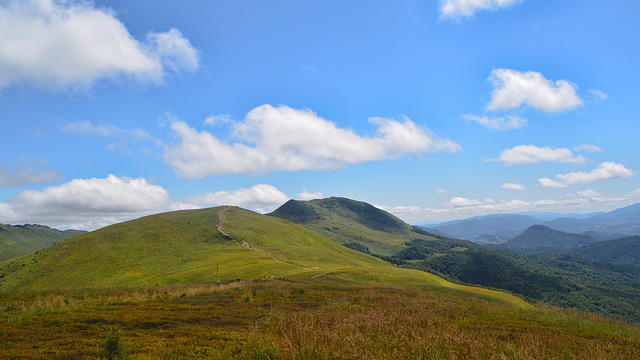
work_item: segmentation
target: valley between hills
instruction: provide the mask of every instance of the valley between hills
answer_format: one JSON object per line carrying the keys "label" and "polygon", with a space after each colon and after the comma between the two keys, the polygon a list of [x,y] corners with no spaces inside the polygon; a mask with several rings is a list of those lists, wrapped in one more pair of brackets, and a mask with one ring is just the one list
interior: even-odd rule
{"label": "valley between hills", "polygon": [[305,201],[291,200],[269,215],[229,206],[158,214],[75,235],[0,262],[0,358],[86,359],[105,358],[155,359],[159,358],[248,359],[469,359],[515,358],[522,359],[632,359],[640,357],[640,269],[613,252],[628,251],[639,239],[630,238],[615,244],[628,250],[611,251],[612,262],[588,258],[587,246],[606,245],[604,240],[581,246],[554,247],[553,251],[526,253],[505,249],[493,249],[467,240],[455,239],[407,223],[366,203],[340,198]]}

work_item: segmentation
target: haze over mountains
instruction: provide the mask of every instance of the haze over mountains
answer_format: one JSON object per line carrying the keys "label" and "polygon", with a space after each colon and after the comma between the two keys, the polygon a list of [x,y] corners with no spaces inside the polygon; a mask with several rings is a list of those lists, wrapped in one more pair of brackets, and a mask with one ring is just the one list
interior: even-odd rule
{"label": "haze over mountains", "polygon": [[512,214],[500,214],[483,216],[443,223],[436,226],[422,227],[427,230],[441,235],[473,241],[481,244],[502,243],[518,235],[533,225],[543,225],[551,229],[576,234],[583,234],[601,240],[610,240],[627,236],[640,235],[640,204],[635,204],[606,213],[600,213],[583,218],[567,217],[561,217],[551,220],[544,220],[536,217],[534,212],[530,215]]}

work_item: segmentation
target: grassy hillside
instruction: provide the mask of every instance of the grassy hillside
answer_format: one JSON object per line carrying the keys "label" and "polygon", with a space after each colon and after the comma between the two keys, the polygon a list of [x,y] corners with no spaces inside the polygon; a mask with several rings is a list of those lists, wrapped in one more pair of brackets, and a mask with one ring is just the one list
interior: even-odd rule
{"label": "grassy hillside", "polygon": [[433,237],[411,226],[394,216],[369,204],[344,198],[333,197],[325,199],[306,201],[290,200],[269,215],[288,220],[324,235],[341,244],[359,249],[367,249],[372,253],[382,255],[392,255],[405,248],[404,243],[413,239],[434,239]]}
{"label": "grassy hillside", "polygon": [[[370,205],[342,198],[309,201],[290,201],[271,214],[295,221],[308,228],[319,232],[345,245],[364,252],[387,251],[382,258],[406,268],[414,268],[444,276],[453,281],[509,291],[533,301],[541,301],[560,306],[581,308],[640,322],[640,291],[637,285],[640,278],[640,269],[595,263],[576,257],[552,255],[539,257],[522,255],[511,251],[495,250],[464,240],[458,240],[432,234],[404,223],[391,215]],[[534,224],[512,243],[519,251],[536,253],[559,246],[574,246],[598,240],[582,235],[568,234]],[[510,218],[521,225],[523,217],[517,216]],[[492,222],[505,216],[483,218]],[[369,234],[364,242],[360,234]],[[376,218],[378,222],[371,222],[370,218]],[[377,224],[389,224],[384,227]],[[391,247],[386,244],[397,244]]]}
{"label": "grassy hillside", "polygon": [[63,240],[84,233],[83,231],[71,230],[62,231],[50,228],[46,226],[26,224],[17,226],[0,224],[0,261],[26,254],[39,250]]}
{"label": "grassy hillside", "polygon": [[[220,207],[160,214],[122,223],[66,240],[36,253],[0,263],[0,356],[15,359],[48,358],[104,358],[309,359],[504,358],[532,358],[633,359],[640,356],[640,328],[594,315],[548,307],[536,308],[511,295],[497,291],[454,284],[426,272],[399,268],[379,259],[342,246],[332,240],[289,221],[233,207]],[[214,285],[216,264],[224,281],[221,287]],[[413,240],[436,244],[432,240]]]}
{"label": "grassy hillside", "polygon": [[51,289],[65,287],[109,286],[171,284],[215,281],[217,265],[220,270],[220,278],[223,282],[264,277],[281,277],[292,278],[325,277],[353,284],[380,284],[422,287],[445,288],[449,291],[479,294],[520,306],[528,306],[522,300],[506,294],[449,283],[439,277],[416,270],[401,269],[374,257],[346,248],[319,234],[285,220],[234,207],[218,207],[209,209],[180,211],[155,215],[114,225],[58,243],[44,250],[0,263],[0,290],[31,289]]}
{"label": "grassy hillside", "polygon": [[67,289],[31,292],[0,292],[0,359],[102,359],[107,358],[156,359],[445,359],[638,359],[640,355],[640,328],[596,315],[548,307],[523,309],[470,293],[464,295],[447,293],[445,288],[427,290],[394,286],[355,286],[325,276],[298,280],[284,279],[256,280],[218,287],[212,284],[170,285],[92,289]]}

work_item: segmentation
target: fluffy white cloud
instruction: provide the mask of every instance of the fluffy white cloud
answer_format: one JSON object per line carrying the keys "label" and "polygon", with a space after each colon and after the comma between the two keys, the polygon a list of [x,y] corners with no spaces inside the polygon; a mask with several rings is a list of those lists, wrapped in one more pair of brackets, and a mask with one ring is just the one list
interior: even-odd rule
{"label": "fluffy white cloud", "polygon": [[583,100],[576,94],[577,86],[565,80],[558,80],[554,82],[545,78],[541,73],[530,71],[524,72],[508,69],[494,69],[489,79],[492,83],[494,87],[491,100],[487,106],[487,110],[507,110],[516,108],[525,105],[547,112],[560,112],[573,109],[583,104]]}
{"label": "fluffy white cloud", "polygon": [[248,189],[242,188],[230,191],[220,191],[213,193],[205,193],[189,200],[188,202],[197,204],[201,206],[210,206],[231,205],[253,210],[263,213],[272,211],[290,199],[289,197],[272,185],[266,184],[257,184]]}
{"label": "fluffy white cloud", "polygon": [[323,198],[323,193],[319,191],[313,192],[308,192],[303,186],[303,191],[297,195],[297,198],[301,200],[308,200],[319,199]]}
{"label": "fluffy white cloud", "polygon": [[168,72],[192,71],[198,68],[198,53],[176,28],[164,33],[149,32],[144,43],[134,39],[123,24],[116,18],[111,10],[96,7],[93,3],[85,1],[23,0],[11,0],[0,3],[0,83],[0,89],[16,84],[24,84],[44,89],[59,90],[88,87],[99,79],[129,77],[142,81],[160,82]]}
{"label": "fluffy white cloud", "polygon": [[171,201],[168,192],[161,186],[152,184],[142,178],[120,177],[113,175],[103,178],[75,179],[61,185],[48,187],[41,191],[27,190],[20,192],[17,196],[7,203],[1,203],[0,210],[0,223],[36,223],[65,228],[93,229],[110,224],[153,213],[170,210],[181,209],[182,205]]}
{"label": "fluffy white cloud", "polygon": [[482,202],[476,199],[471,199],[460,197],[453,197],[449,202],[450,205],[454,207],[468,207],[482,205]]}
{"label": "fluffy white cloud", "polygon": [[524,190],[527,188],[522,185],[523,184],[515,183],[506,183],[501,186],[503,189],[512,190]]}
{"label": "fluffy white cloud", "polygon": [[34,159],[29,156],[23,156],[20,160],[14,167],[8,167],[0,166],[0,187],[15,187],[20,186],[45,184],[56,180],[60,175],[60,171],[47,169],[47,162],[43,160],[38,160]]}
{"label": "fluffy white cloud", "polygon": [[522,1],[523,0],[440,0],[440,13],[441,18],[452,18],[469,17],[474,15],[476,11],[483,10],[495,10],[513,5]]}
{"label": "fluffy white cloud", "polygon": [[402,122],[389,119],[373,118],[369,121],[378,126],[376,136],[366,137],[358,135],[351,130],[339,128],[335,123],[324,119],[309,110],[299,110],[284,106],[275,107],[267,104],[253,109],[246,117],[245,121],[235,124],[235,136],[238,141],[234,143],[222,141],[209,132],[204,131],[198,132],[182,121],[174,121],[171,126],[180,138],[180,144],[168,146],[165,153],[165,160],[181,177],[191,179],[220,174],[258,174],[273,171],[295,171],[311,169],[334,169],[350,164],[356,164],[371,161],[396,158],[405,154],[443,151],[456,152],[461,150],[461,146],[452,141],[440,138],[427,129],[420,127],[406,117]]}
{"label": "fluffy white cloud", "polygon": [[561,188],[576,184],[582,184],[614,178],[624,178],[633,176],[634,172],[623,165],[613,162],[603,162],[595,169],[590,172],[576,172],[564,174],[560,174],[555,177],[559,180],[553,180],[549,178],[543,178],[539,179],[539,184],[545,187]]}
{"label": "fluffy white cloud", "polygon": [[527,120],[518,116],[513,116],[509,115],[500,117],[478,116],[470,114],[460,116],[467,120],[476,122],[489,129],[494,130],[499,130],[516,129],[524,127],[527,123]]}
{"label": "fluffy white cloud", "polygon": [[587,160],[581,155],[576,156],[569,148],[538,147],[533,145],[520,145],[513,148],[501,151],[500,156],[496,159],[489,159],[486,161],[499,161],[505,163],[506,165],[523,164],[535,163],[543,161],[565,163],[583,163]]}

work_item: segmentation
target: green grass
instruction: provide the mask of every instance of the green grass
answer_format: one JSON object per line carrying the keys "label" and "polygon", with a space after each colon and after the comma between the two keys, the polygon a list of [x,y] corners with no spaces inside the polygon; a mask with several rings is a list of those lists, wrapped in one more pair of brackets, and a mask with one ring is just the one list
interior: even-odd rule
{"label": "green grass", "polygon": [[412,231],[413,227],[394,216],[369,204],[343,198],[330,198],[321,200],[301,201],[291,200],[269,215],[289,220],[321,234],[341,244],[357,243],[368,248],[371,253],[382,255],[392,255],[405,248],[404,243],[414,239],[434,240],[434,237]]}
{"label": "green grass", "polygon": [[55,243],[83,233],[83,231],[71,230],[61,231],[44,226],[27,224],[28,225],[19,225],[15,226],[0,224],[0,261],[6,260],[42,249]]}
{"label": "green grass", "polygon": [[15,359],[104,358],[108,349],[132,359],[407,359],[635,359],[640,356],[640,328],[591,314],[554,308],[518,308],[487,297],[451,292],[449,288],[419,289],[394,286],[356,286],[323,277],[299,280],[281,279],[248,281],[217,287],[211,283],[186,285],[143,286],[11,292],[0,292],[0,358]]}
{"label": "green grass", "polygon": [[[450,291],[477,294],[509,302],[517,306],[526,306],[525,302],[513,296],[502,293],[453,284],[431,274],[414,270],[402,269],[374,257],[344,247],[317,233],[282,219],[263,215],[236,207],[218,207],[208,209],[181,211],[155,215],[111,226],[58,243],[42,251],[0,263],[0,290],[35,289],[53,289],[63,287],[85,287],[172,284],[216,281],[217,265],[222,282],[229,282],[238,279],[256,279],[260,277],[281,277],[299,279],[314,277],[357,285],[384,285],[423,288],[446,288]],[[224,219],[223,230],[231,235],[230,239],[217,230],[221,210]]]}

